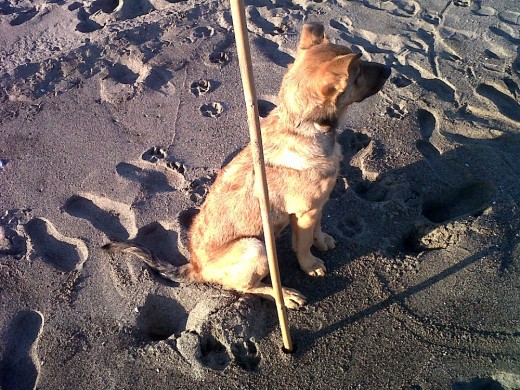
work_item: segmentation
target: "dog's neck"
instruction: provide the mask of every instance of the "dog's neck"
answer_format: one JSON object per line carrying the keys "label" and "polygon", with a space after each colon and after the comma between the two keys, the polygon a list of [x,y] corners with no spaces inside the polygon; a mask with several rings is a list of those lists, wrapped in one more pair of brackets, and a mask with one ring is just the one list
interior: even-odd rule
{"label": "dog's neck", "polygon": [[301,136],[306,136],[315,137],[322,134],[325,134],[335,139],[337,132],[339,121],[335,113],[329,113],[320,115],[313,113],[308,114],[304,116],[300,115],[294,115],[283,109],[283,107],[278,107],[273,110],[265,120],[265,123],[269,126],[277,126],[282,127]]}
{"label": "dog's neck", "polygon": [[306,112],[298,113],[292,112],[286,107],[282,103],[279,109],[279,116],[286,126],[291,128],[295,132],[302,135],[314,137],[320,134],[327,134],[335,136],[339,122],[335,108],[331,105],[323,107],[316,107]]}
{"label": "dog's neck", "polygon": [[[337,127],[338,121],[334,120],[333,122],[323,122],[319,123],[317,122],[311,123],[315,130],[314,136],[325,136],[330,139],[331,142],[335,142],[337,134]],[[309,126],[309,123],[300,125],[300,127]]]}
{"label": "dog's neck", "polygon": [[268,165],[281,166],[298,170],[314,169],[321,175],[325,177],[336,174],[338,162],[341,158],[341,149],[336,140],[336,125],[334,121],[323,121],[319,122],[309,121],[302,121],[292,124],[286,122],[276,108],[262,123],[262,130],[264,138],[264,157]]}

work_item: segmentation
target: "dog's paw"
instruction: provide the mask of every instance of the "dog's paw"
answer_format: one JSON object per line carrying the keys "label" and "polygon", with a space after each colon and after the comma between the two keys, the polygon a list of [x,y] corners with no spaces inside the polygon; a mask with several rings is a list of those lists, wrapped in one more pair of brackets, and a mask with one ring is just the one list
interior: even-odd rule
{"label": "dog's paw", "polygon": [[302,270],[311,276],[324,276],[326,272],[326,268],[324,262],[320,259],[311,255],[309,260],[308,260],[304,262],[300,262],[300,266]]}
{"label": "dog's paw", "polygon": [[296,309],[306,304],[306,300],[305,296],[304,296],[296,290],[287,288],[282,288],[283,295],[284,301],[285,306],[290,309]]}
{"label": "dog's paw", "polygon": [[330,250],[335,248],[335,244],[336,242],[333,237],[326,233],[321,232],[321,234],[315,236],[313,245],[316,248],[320,251],[325,251]]}

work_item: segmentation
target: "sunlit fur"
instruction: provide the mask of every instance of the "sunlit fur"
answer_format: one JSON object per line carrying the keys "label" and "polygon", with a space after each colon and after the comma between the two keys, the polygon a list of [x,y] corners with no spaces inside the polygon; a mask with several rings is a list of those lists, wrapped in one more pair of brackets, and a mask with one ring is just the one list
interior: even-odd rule
{"label": "sunlit fur", "polygon": [[[272,218],[276,235],[291,223],[293,227],[293,244],[300,266],[305,273],[316,276],[324,275],[326,269],[322,261],[311,254],[310,249],[313,244],[320,250],[334,249],[334,239],[321,231],[320,222],[322,208],[335,184],[342,156],[340,146],[336,140],[336,123],[349,104],[362,100],[378,91],[389,76],[389,69],[382,65],[364,62],[347,47],[330,43],[324,34],[323,25],[306,23],[301,36],[296,58],[283,79],[279,95],[279,104],[262,123],[262,132]],[[260,283],[268,273],[260,212],[254,188],[254,176],[249,145],[220,172],[190,230],[190,243],[192,275],[194,279],[217,283],[236,290],[272,296],[272,289]],[[295,307],[303,303],[303,296],[293,291],[286,293],[286,306]]]}
{"label": "sunlit fur", "polygon": [[[319,250],[329,250],[335,247],[334,239],[321,231],[321,212],[336,182],[342,156],[336,135],[338,121],[350,104],[361,101],[379,91],[390,74],[389,67],[363,61],[347,47],[330,43],[324,34],[323,25],[312,23],[304,25],[296,57],[284,78],[280,89],[278,105],[262,123],[262,133],[271,211],[275,234],[280,234],[290,223],[293,236],[292,243],[301,269],[310,276],[324,276],[326,269],[323,261],[313,255],[310,250],[313,245]],[[261,219],[252,163],[251,149],[248,144],[219,174],[189,231],[190,263],[182,267],[178,273],[193,281],[216,283],[230,289],[273,298],[273,289],[261,282],[269,273]],[[283,288],[285,306],[295,308],[305,303],[305,298],[295,290]]]}

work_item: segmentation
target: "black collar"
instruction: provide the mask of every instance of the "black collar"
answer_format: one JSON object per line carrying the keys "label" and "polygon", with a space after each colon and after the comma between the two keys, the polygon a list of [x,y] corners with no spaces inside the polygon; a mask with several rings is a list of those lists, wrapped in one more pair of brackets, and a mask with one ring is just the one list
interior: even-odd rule
{"label": "black collar", "polygon": [[335,117],[326,117],[324,118],[320,118],[316,121],[315,121],[319,126],[331,128],[330,129],[329,131],[335,131],[338,124],[338,119]]}

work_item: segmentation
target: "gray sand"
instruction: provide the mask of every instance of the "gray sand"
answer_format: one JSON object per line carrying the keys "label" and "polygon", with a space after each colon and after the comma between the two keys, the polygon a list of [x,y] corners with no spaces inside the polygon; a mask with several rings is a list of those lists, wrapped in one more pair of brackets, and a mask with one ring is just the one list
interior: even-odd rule
{"label": "gray sand", "polygon": [[1,389],[217,389],[307,389],[520,389],[520,208],[520,5],[516,0],[390,1],[363,0],[311,1],[253,0],[246,3],[260,111],[264,114],[275,106],[281,78],[293,59],[299,32],[304,21],[322,21],[330,38],[363,53],[363,58],[391,65],[393,74],[381,93],[351,108],[349,122],[339,135],[345,157],[339,181],[324,212],[323,228],[337,239],[337,249],[321,255],[329,268],[325,278],[311,278],[299,270],[287,231],[277,242],[283,285],[300,290],[310,300],[306,308],[288,313],[297,353],[283,354],[274,303],[252,296],[244,296],[212,286],[168,282],[128,255],[108,256],[99,248],[110,240],[135,239],[175,265],[187,262],[186,232],[195,209],[201,205],[218,169],[248,142],[248,131],[228,2],[187,0],[85,1],[8,0],[0,3],[0,381]]}

